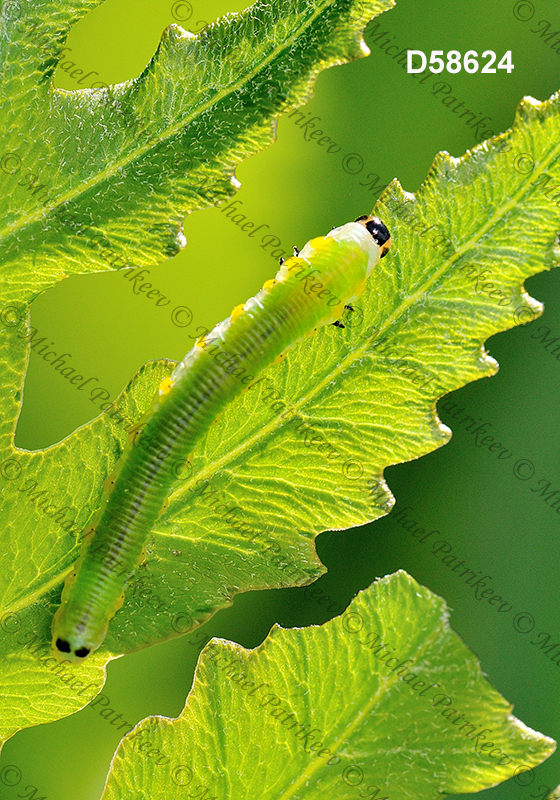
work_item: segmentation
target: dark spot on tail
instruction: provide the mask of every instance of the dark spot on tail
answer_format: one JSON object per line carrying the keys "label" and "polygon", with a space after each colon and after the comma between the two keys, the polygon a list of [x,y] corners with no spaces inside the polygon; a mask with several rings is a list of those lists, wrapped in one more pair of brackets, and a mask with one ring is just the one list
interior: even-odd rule
{"label": "dark spot on tail", "polygon": [[70,643],[60,638],[59,637],[56,641],[56,646],[59,651],[65,653],[69,653],[71,650]]}
{"label": "dark spot on tail", "polygon": [[80,658],[85,658],[91,652],[89,648],[85,647],[82,647],[75,650],[75,655]]}

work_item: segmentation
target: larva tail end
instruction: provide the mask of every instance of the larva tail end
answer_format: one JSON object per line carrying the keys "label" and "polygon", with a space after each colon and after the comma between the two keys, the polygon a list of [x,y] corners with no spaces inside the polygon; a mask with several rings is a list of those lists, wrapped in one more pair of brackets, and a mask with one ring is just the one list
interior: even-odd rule
{"label": "larva tail end", "polygon": [[58,610],[53,619],[52,630],[52,637],[51,650],[54,657],[60,661],[82,662],[91,652],[95,648],[86,646],[86,643],[78,642],[74,643],[74,648],[70,640],[74,637],[65,635],[62,629],[63,625],[63,605]]}
{"label": "larva tail end", "polygon": [[69,623],[67,613],[67,604],[63,602],[54,615],[51,628],[52,633],[51,650],[53,657],[60,661],[70,661],[76,663],[80,663],[99,647],[105,638],[107,627],[94,637],[89,633],[77,633],[74,626]]}
{"label": "larva tail end", "polygon": [[61,637],[57,637],[52,644],[52,651],[54,656],[59,660],[63,661],[82,662],[92,651],[92,649],[85,646],[77,647],[73,653],[69,642]]}

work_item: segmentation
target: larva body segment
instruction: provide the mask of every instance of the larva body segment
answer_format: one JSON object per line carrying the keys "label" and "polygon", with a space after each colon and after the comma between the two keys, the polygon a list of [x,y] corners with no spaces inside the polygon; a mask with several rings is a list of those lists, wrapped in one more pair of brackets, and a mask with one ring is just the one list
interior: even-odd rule
{"label": "larva body segment", "polygon": [[366,279],[389,247],[389,235],[381,222],[371,231],[371,216],[349,223],[307,243],[298,256],[285,260],[273,281],[267,281],[262,290],[200,340],[162,383],[149,410],[136,428],[141,431],[141,446],[135,446],[135,436],[131,436],[128,444],[105,486],[101,507],[84,538],[80,557],[66,580],[61,603],[53,619],[53,650],[58,656],[79,661],[98,648],[105,637],[110,620],[122,604],[122,594],[128,580],[142,559],[144,548],[176,478],[177,464],[184,462],[227,404],[240,393],[269,365],[316,327],[339,320],[345,305],[357,299],[363,291]]}

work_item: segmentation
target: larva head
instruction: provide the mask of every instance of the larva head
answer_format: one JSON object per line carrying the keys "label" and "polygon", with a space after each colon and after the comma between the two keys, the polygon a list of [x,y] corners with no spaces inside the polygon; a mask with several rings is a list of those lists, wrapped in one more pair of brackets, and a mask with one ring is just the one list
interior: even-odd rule
{"label": "larva head", "polygon": [[380,258],[383,258],[387,253],[391,245],[391,238],[390,233],[384,223],[377,217],[369,215],[364,215],[357,218],[354,222],[358,222],[364,226],[372,236],[374,240],[380,249]]}

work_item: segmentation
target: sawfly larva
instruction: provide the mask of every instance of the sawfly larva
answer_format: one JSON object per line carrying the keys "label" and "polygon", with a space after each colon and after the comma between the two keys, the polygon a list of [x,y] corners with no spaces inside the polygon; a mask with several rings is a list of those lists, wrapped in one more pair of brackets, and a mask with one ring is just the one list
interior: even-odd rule
{"label": "sawfly larva", "polygon": [[52,619],[53,651],[59,656],[80,662],[103,643],[111,618],[123,604],[125,585],[143,558],[144,548],[172,487],[177,480],[176,465],[185,461],[227,404],[251,384],[262,370],[285,355],[297,342],[319,326],[339,322],[345,306],[359,299],[374,268],[390,247],[390,233],[377,217],[363,216],[312,240],[282,263],[274,280],[268,280],[258,294],[233,310],[231,316],[198,339],[193,348],[160,385],[150,409],[137,426],[149,448],[133,446],[138,430],[133,432],[112,474],[106,479],[100,509],[86,529],[79,558],[66,579],[60,606]]}

